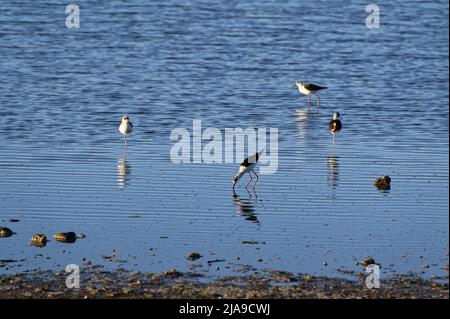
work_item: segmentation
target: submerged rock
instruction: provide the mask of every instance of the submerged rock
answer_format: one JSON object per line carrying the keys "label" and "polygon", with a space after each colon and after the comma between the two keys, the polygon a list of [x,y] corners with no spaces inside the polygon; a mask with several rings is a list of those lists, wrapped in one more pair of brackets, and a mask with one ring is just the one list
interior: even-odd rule
{"label": "submerged rock", "polygon": [[0,237],[3,238],[9,237],[13,235],[13,231],[11,229],[4,227],[0,227]]}
{"label": "submerged rock", "polygon": [[40,233],[36,233],[38,234],[33,235],[31,241],[32,245],[38,247],[45,247],[47,242],[47,238],[45,234]]}
{"label": "submerged rock", "polygon": [[193,263],[188,265],[187,264],[187,268],[191,270],[195,270],[194,269],[203,267],[204,266],[200,263]]}
{"label": "submerged rock", "polygon": [[202,258],[200,257],[204,257],[203,256],[196,252],[194,252],[190,253],[187,257],[186,255],[186,259],[191,260],[196,260]]}
{"label": "submerged rock", "polygon": [[381,176],[377,178],[374,182],[374,186],[381,190],[388,190],[390,189],[390,185],[391,179],[390,177],[386,175],[387,176]]}
{"label": "submerged rock", "polygon": [[252,245],[257,244],[259,243],[253,240],[244,240],[240,243],[245,244],[250,244]]}
{"label": "submerged rock", "polygon": [[76,241],[77,237],[75,233],[73,232],[67,232],[65,233],[58,233],[54,235],[54,238],[56,241],[68,243],[73,243]]}

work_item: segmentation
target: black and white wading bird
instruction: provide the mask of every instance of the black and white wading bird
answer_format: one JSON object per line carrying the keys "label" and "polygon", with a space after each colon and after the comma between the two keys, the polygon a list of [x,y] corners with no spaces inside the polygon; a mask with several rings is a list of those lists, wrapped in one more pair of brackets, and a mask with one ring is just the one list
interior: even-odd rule
{"label": "black and white wading bird", "polygon": [[256,180],[252,187],[254,191],[255,187],[255,186],[259,178],[259,177],[254,170],[254,169],[258,162],[264,150],[263,148],[262,150],[255,154],[245,159],[240,165],[238,173],[233,177],[233,194],[235,191],[235,187],[240,178],[245,174],[248,173],[250,177],[249,181],[246,186],[246,190],[248,191],[248,187],[250,183],[251,183],[253,179],[251,173],[252,172],[256,175]]}
{"label": "black and white wading bird", "polygon": [[335,134],[339,132],[342,128],[342,124],[339,118],[340,118],[340,114],[339,112],[335,112],[334,111],[332,120],[329,123],[329,131],[332,133],[333,137],[333,146],[335,143]]}
{"label": "black and white wading bird", "polygon": [[320,98],[317,92],[324,89],[327,89],[327,87],[317,85],[300,81],[299,79],[297,82],[296,80],[296,86],[300,93],[308,96],[308,110],[310,107],[311,99],[311,95],[315,95],[316,97],[316,106],[319,107],[320,105]]}
{"label": "black and white wading bird", "polygon": [[122,121],[119,127],[119,130],[122,135],[124,135],[125,143],[126,146],[127,144],[127,135],[129,135],[133,130],[133,126],[129,119],[128,115],[124,115],[126,116],[123,116]]}

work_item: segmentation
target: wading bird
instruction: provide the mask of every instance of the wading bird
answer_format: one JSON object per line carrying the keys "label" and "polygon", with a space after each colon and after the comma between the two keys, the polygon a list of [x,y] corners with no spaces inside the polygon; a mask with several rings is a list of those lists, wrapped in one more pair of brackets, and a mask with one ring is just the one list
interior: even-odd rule
{"label": "wading bird", "polygon": [[245,159],[240,165],[238,173],[233,177],[233,192],[234,192],[236,184],[239,180],[244,174],[248,173],[250,177],[249,181],[246,186],[247,192],[248,190],[248,186],[252,181],[253,179],[251,173],[252,172],[256,175],[256,180],[252,187],[254,189],[259,177],[254,170],[254,169],[258,162],[264,149],[262,149],[262,150],[255,154]]}
{"label": "wading bird", "polygon": [[324,89],[327,89],[327,87],[317,85],[300,81],[299,79],[297,82],[296,80],[296,86],[300,93],[308,96],[308,110],[310,107],[311,99],[310,95],[315,95],[316,97],[316,106],[319,107],[320,105],[320,98],[317,92]]}
{"label": "wading bird", "polygon": [[124,115],[126,116],[123,116],[122,121],[119,127],[119,130],[122,135],[124,135],[125,143],[126,146],[127,144],[127,135],[131,133],[133,130],[133,126],[129,119],[128,115]]}
{"label": "wading bird", "polygon": [[339,118],[340,117],[340,113],[339,112],[335,112],[334,111],[332,120],[329,123],[329,129],[333,136],[333,146],[335,143],[335,134],[339,132],[342,128],[342,124]]}

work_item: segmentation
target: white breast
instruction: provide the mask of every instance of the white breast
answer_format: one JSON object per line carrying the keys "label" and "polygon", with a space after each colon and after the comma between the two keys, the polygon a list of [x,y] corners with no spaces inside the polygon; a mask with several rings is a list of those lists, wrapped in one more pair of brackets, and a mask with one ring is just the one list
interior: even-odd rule
{"label": "white breast", "polygon": [[308,95],[312,94],[312,92],[304,87],[305,86],[301,86],[300,85],[299,90],[302,94]]}
{"label": "white breast", "polygon": [[132,132],[132,128],[130,124],[126,122],[122,122],[119,128],[120,133],[124,135],[130,134]]}
{"label": "white breast", "polygon": [[250,172],[252,170],[253,170],[257,163],[253,163],[251,164],[247,167],[244,166],[240,166],[239,173],[244,174]]}

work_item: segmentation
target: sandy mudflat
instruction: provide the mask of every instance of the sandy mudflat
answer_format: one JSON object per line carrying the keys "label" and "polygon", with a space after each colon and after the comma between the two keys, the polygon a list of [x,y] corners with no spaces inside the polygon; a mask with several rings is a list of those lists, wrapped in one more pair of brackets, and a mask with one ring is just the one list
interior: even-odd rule
{"label": "sandy mudflat", "polygon": [[415,275],[401,275],[381,280],[381,288],[369,290],[365,287],[364,278],[356,276],[352,280],[296,274],[279,271],[267,271],[257,274],[216,278],[212,280],[196,273],[183,273],[173,270],[158,274],[139,272],[130,272],[126,270],[104,271],[99,268],[93,268],[81,270],[80,289],[67,289],[65,283],[67,274],[63,272],[39,271],[0,276],[0,298],[42,298],[46,299],[69,298],[202,298],[305,298],[429,298],[449,299],[448,277],[442,278],[438,281],[425,280]]}

